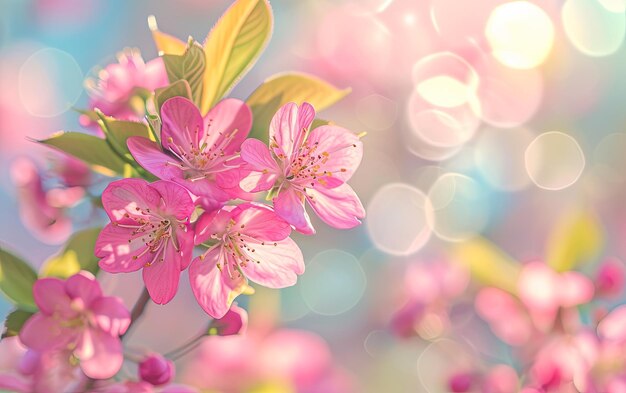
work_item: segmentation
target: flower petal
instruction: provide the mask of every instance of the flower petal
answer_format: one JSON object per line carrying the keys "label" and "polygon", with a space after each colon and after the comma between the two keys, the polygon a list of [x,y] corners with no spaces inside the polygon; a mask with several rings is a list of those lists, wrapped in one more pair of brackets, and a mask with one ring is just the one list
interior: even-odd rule
{"label": "flower petal", "polygon": [[97,299],[91,306],[91,310],[93,313],[96,324],[99,328],[111,335],[116,336],[124,334],[128,328],[131,322],[130,313],[119,297],[107,296]]}
{"label": "flower petal", "polygon": [[232,211],[232,217],[240,228],[240,232],[246,235],[261,241],[265,240],[276,241],[285,239],[290,235],[291,231],[290,225],[267,206],[249,203],[240,205]]}
{"label": "flower petal", "polygon": [[87,358],[80,359],[80,366],[83,371],[88,377],[96,379],[108,379],[115,375],[119,370],[123,362],[123,354],[121,342],[119,338],[110,335],[99,329],[91,329],[90,333],[93,346],[93,355]]}
{"label": "flower petal", "polygon": [[127,228],[121,228],[109,223],[103,229],[96,242],[95,251],[95,255],[100,258],[99,265],[103,270],[111,273],[128,272],[137,271],[154,258],[154,253],[147,251],[145,243],[142,239],[143,233],[132,234],[133,229]]}
{"label": "flower petal", "polygon": [[134,159],[145,169],[154,175],[161,179],[170,180],[177,178],[183,178],[183,172],[177,165],[179,160],[163,152],[156,143],[144,137],[134,136],[127,139],[127,145]]}
{"label": "flower petal", "polygon": [[172,244],[165,245],[164,256],[156,260],[151,265],[143,267],[143,279],[150,296],[155,303],[160,304],[166,304],[174,297],[177,291],[178,287],[181,269],[181,255],[175,249]]}
{"label": "flower petal", "polygon": [[[216,247],[205,254],[204,258],[197,257],[192,263],[189,269],[189,277],[191,286],[194,294],[199,304],[203,309],[207,313],[214,318],[222,318],[228,311],[233,301],[238,295],[242,293],[246,286],[246,279],[238,272],[234,271],[232,277],[228,274],[228,269],[225,265],[226,262],[221,247]],[[221,269],[216,266],[219,262]]]}
{"label": "flower petal", "polygon": [[19,334],[20,340],[25,346],[40,352],[50,350],[61,349],[77,338],[75,334],[71,329],[61,327],[58,320],[51,316],[46,316],[41,313],[37,313],[31,317],[26,321]]}
{"label": "flower petal", "polygon": [[221,210],[216,210],[202,214],[196,223],[195,230],[195,244],[198,245],[210,239],[212,235],[220,233],[224,231],[232,216],[231,210],[225,209],[219,209]]}
{"label": "flower petal", "polygon": [[115,181],[109,184],[102,194],[102,203],[104,208],[112,222],[123,222],[127,220],[124,215],[148,217],[142,213],[149,209],[155,209],[159,204],[161,197],[159,193],[154,189],[150,187],[148,182],[142,179],[129,178]]}
{"label": "flower petal", "polygon": [[362,159],[363,151],[363,145],[356,134],[346,129],[336,126],[325,125],[317,128],[311,131],[307,139],[307,143],[310,147],[316,145],[315,154],[328,155],[321,166],[320,172],[326,171],[332,174],[332,178],[345,182],[349,180],[358,167]]}
{"label": "flower petal", "polygon": [[254,253],[247,253],[252,261],[243,268],[244,272],[249,279],[257,283],[270,288],[282,288],[294,285],[297,280],[297,276],[304,273],[305,268],[303,256],[297,244],[290,237],[277,242],[253,243],[248,245],[255,250]]}
{"label": "flower petal", "polygon": [[296,228],[296,230],[304,234],[310,235],[316,233],[310,221],[308,214],[305,210],[304,203],[304,196],[298,191],[293,188],[289,187],[283,190],[273,201],[276,213]]}
{"label": "flower petal", "polygon": [[351,187],[347,184],[344,184],[331,189],[321,187],[313,188],[306,188],[307,198],[310,205],[318,216],[326,223],[334,228],[345,229],[353,228],[361,223],[360,219],[365,216],[365,211],[358,197]]}
{"label": "flower petal", "polygon": [[271,156],[268,147],[260,141],[250,138],[245,141],[242,145],[241,152],[241,158],[246,163],[243,167],[241,172],[243,176],[239,183],[240,187],[247,192],[257,192],[271,189],[280,174],[280,169],[277,164]]}
{"label": "flower petal", "polygon": [[270,145],[273,141],[278,145],[273,149],[277,157],[283,155],[290,161],[301,143],[306,131],[310,126],[315,116],[315,112],[312,106],[307,103],[303,103],[299,108],[296,103],[291,102],[284,105],[278,110],[272,119],[270,125],[269,129]]}
{"label": "flower petal", "polygon": [[161,108],[161,118],[163,122],[161,132],[161,142],[164,150],[171,150],[179,155],[199,146],[199,142],[204,130],[203,120],[199,110],[193,102],[183,97],[174,97],[165,101]]}
{"label": "flower petal", "polygon": [[70,277],[69,277],[65,283],[65,289],[72,298],[81,298],[87,308],[95,300],[102,297],[102,290],[92,273],[86,271],[82,271]]}
{"label": "flower petal", "polygon": [[70,306],[71,300],[65,289],[65,283],[61,280],[57,278],[43,278],[38,280],[37,280],[33,286],[33,294],[35,302],[41,311],[45,314],[50,315],[56,312],[67,314],[71,313]]}
{"label": "flower petal", "polygon": [[201,144],[205,144],[210,147],[213,146],[222,146],[221,149],[226,155],[230,155],[240,150],[241,145],[247,137],[252,125],[252,113],[250,109],[243,101],[235,99],[229,98],[221,101],[214,106],[207,114],[204,118],[205,132],[201,139]]}
{"label": "flower petal", "polygon": [[161,195],[162,199],[160,209],[160,211],[173,216],[180,220],[187,220],[194,210],[195,206],[187,190],[183,187],[176,183],[168,181],[157,181],[149,185]]}

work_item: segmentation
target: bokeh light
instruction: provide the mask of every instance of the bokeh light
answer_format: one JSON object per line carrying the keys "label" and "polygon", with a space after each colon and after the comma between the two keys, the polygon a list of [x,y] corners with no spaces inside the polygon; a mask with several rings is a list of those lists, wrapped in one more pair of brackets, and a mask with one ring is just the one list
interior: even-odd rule
{"label": "bokeh light", "polygon": [[72,107],[81,95],[83,88],[83,74],[81,69],[74,58],[66,52],[53,48],[45,48],[38,51],[28,58],[22,66],[19,75],[19,93],[22,104],[31,115],[39,117],[52,117],[60,115]]}
{"label": "bokeh light", "polygon": [[372,198],[367,205],[367,217],[366,224],[371,240],[380,250],[393,255],[408,255],[414,253],[426,244],[431,234],[430,225],[432,218],[432,209],[429,201],[423,192],[407,184],[399,183],[391,183],[381,188]]}
{"label": "bokeh light", "polygon": [[457,173],[445,173],[429,188],[428,197],[432,204],[434,214],[433,231],[441,239],[449,241],[460,241],[468,239],[482,231],[485,227],[488,221],[489,210],[486,192],[475,180],[465,175]]}
{"label": "bokeh light", "polygon": [[531,182],[526,172],[525,155],[526,149],[533,139],[533,135],[531,131],[525,128],[517,128],[503,129],[487,128],[482,131],[475,145],[474,158],[477,168],[488,183],[495,188],[504,191],[516,191],[524,188]]}
{"label": "bokeh light", "polygon": [[384,130],[389,128],[393,125],[397,118],[398,112],[398,106],[396,102],[384,96],[377,94],[371,94],[359,100],[356,104],[356,116],[368,129],[377,130]]}
{"label": "bokeh light", "polygon": [[554,39],[554,28],[549,17],[538,5],[525,1],[515,1],[503,4],[495,8],[490,15],[485,28],[485,34],[496,59],[505,65],[514,68],[527,69],[536,67],[545,61],[551,50]]}
{"label": "bokeh light", "polygon": [[363,296],[367,284],[365,274],[357,258],[351,254],[341,250],[331,249],[320,253],[313,257],[307,265],[307,274],[302,276],[300,284],[300,291],[306,305],[315,313],[329,316],[342,314],[355,306]]}
{"label": "bokeh light", "polygon": [[570,136],[562,132],[554,131],[544,133],[536,137],[527,148],[525,154],[526,169],[532,181],[539,187],[548,190],[558,190],[566,188],[573,184],[578,180],[584,169],[585,165],[585,156],[577,141]]}
{"label": "bokeh light", "polygon": [[623,183],[626,179],[626,174],[624,171],[626,164],[626,134],[620,133],[614,133],[608,135],[601,140],[594,151],[593,155],[595,167],[594,168],[597,174],[606,181],[613,183]]}
{"label": "bokeh light", "polygon": [[626,18],[623,10],[614,12],[615,1],[610,2],[611,10],[597,0],[566,0],[562,8],[562,23],[567,36],[576,49],[589,56],[606,56],[615,52],[622,44],[626,30]]}

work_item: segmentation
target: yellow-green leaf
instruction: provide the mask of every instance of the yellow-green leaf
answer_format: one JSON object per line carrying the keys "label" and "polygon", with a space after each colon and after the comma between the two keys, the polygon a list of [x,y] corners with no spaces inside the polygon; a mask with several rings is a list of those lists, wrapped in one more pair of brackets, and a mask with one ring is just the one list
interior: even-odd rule
{"label": "yellow-green leaf", "polygon": [[162,55],[170,84],[182,80],[184,80],[188,82],[193,100],[199,107],[202,95],[203,78],[205,70],[205,56],[202,47],[190,39],[187,49],[183,55],[178,55],[166,54]]}
{"label": "yellow-green leaf", "polygon": [[170,98],[174,97],[179,96],[187,98],[191,100],[191,89],[188,82],[183,79],[175,82],[166,87],[156,89],[155,94],[155,102],[159,116],[160,115],[162,104]]}
{"label": "yellow-green leaf", "polygon": [[90,165],[97,171],[108,176],[113,176],[117,174],[124,174],[125,170],[125,163],[109,145],[105,140],[91,135],[75,132],[59,132],[46,139],[38,141],[43,144],[49,146],[79,159]]}
{"label": "yellow-green leaf", "polygon": [[13,302],[17,304],[21,308],[29,310],[36,310],[37,308],[34,302],[32,291],[32,287],[37,279],[37,275],[30,265],[13,254],[4,249],[0,248],[0,290]]}
{"label": "yellow-green leaf", "polygon": [[590,262],[594,260],[599,254],[603,246],[603,232],[599,220],[592,213],[582,211],[567,215],[556,226],[549,238],[548,242],[546,259],[549,265],[556,270],[561,272],[570,270],[583,263]]}
{"label": "yellow-green leaf", "polygon": [[187,46],[186,43],[173,36],[162,32],[158,30],[158,28],[155,17],[151,15],[148,19],[148,24],[150,29],[152,33],[153,39],[158,50],[159,54],[163,54],[182,55],[185,51]]}
{"label": "yellow-green leaf", "polygon": [[267,0],[238,0],[225,12],[207,36],[204,46],[206,61],[206,68],[204,76],[204,89],[201,108],[202,113],[206,114],[215,103],[231,90],[236,83],[254,63],[268,43],[273,27],[273,20],[271,8]]}
{"label": "yellow-green leaf", "polygon": [[68,241],[66,245],[61,252],[48,260],[43,266],[41,270],[42,276],[52,276],[62,278],[66,278],[77,273],[82,270],[86,270],[96,275],[99,269],[98,263],[99,259],[95,256],[94,251],[96,240],[102,229],[103,228],[92,228],[90,229],[82,230],[75,233]]}
{"label": "yellow-green leaf", "polygon": [[110,143],[110,144],[115,150],[117,154],[123,155],[130,159],[133,159],[127,146],[127,139],[133,136],[150,137],[149,129],[146,124],[132,121],[120,120],[104,116],[102,112],[96,111],[100,117],[101,127]]}
{"label": "yellow-green leaf", "polygon": [[477,237],[457,244],[452,249],[452,259],[467,267],[474,278],[478,281],[485,285],[494,286],[512,293],[516,293],[516,282],[520,267],[518,263],[496,246],[486,239]]}
{"label": "yellow-green leaf", "polygon": [[250,106],[253,113],[253,124],[250,136],[266,141],[268,140],[268,127],[273,116],[280,107],[289,102],[294,102],[299,105],[305,101],[313,105],[316,111],[320,111],[332,105],[347,95],[351,89],[340,89],[314,76],[302,73],[287,73],[273,76],[267,80],[252,93],[246,102]]}
{"label": "yellow-green leaf", "polygon": [[16,309],[11,312],[7,317],[4,323],[5,328],[2,334],[2,338],[14,336],[18,335],[21,329],[24,324],[34,313],[34,312],[22,310],[23,309]]}

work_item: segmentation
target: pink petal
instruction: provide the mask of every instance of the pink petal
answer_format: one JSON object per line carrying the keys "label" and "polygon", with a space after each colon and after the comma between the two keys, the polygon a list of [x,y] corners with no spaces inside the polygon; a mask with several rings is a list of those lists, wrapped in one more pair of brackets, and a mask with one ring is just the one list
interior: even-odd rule
{"label": "pink petal", "polygon": [[225,190],[219,187],[214,180],[209,179],[194,181],[183,179],[174,179],[175,182],[185,187],[194,195],[199,197],[208,198],[218,204],[222,204],[231,199],[231,195]]}
{"label": "pink petal", "polygon": [[158,304],[166,304],[174,297],[177,291],[181,269],[181,256],[176,251],[172,244],[167,244],[163,259],[157,259],[150,265],[143,268],[143,280],[153,301]]}
{"label": "pink petal", "polygon": [[33,294],[35,302],[41,311],[45,314],[50,315],[56,312],[61,312],[65,315],[69,315],[73,313],[70,309],[70,304],[71,300],[66,291],[65,284],[62,280],[55,278],[42,278],[37,280],[33,286]]}
{"label": "pink petal", "polygon": [[[209,332],[216,335],[223,336],[242,334],[245,332],[248,322],[248,315],[245,309],[238,307],[236,303],[233,303],[227,313],[221,318],[212,320],[209,326]],[[212,329],[215,329],[215,333],[213,333]]]}
{"label": "pink petal", "polygon": [[90,334],[91,342],[93,346],[93,353],[89,358],[80,358],[80,366],[83,371],[88,377],[96,379],[105,379],[110,378],[118,372],[123,362],[123,355],[121,342],[118,337],[114,337],[98,329],[91,329]]}
{"label": "pink petal", "polygon": [[208,146],[221,145],[226,137],[230,139],[222,149],[226,155],[230,155],[240,150],[241,145],[247,137],[252,125],[252,113],[249,107],[242,101],[235,99],[229,98],[221,101],[212,108],[204,118],[205,129],[205,133],[202,137],[201,144],[205,144]]}
{"label": "pink petal", "polygon": [[277,156],[284,155],[288,160],[292,159],[293,155],[297,152],[298,148],[303,141],[304,136],[314,119],[315,115],[315,110],[310,104],[304,103],[299,107],[293,102],[284,105],[278,110],[272,119],[270,124],[269,131],[270,143],[275,141],[278,146],[274,150]]}
{"label": "pink petal", "polygon": [[225,231],[228,224],[232,217],[232,214],[231,210],[221,209],[202,214],[196,223],[195,230],[195,244],[197,245],[205,242],[210,239],[213,234],[219,234]]}
{"label": "pink petal", "polygon": [[311,223],[308,215],[304,207],[304,196],[298,191],[291,187],[287,187],[286,189],[282,190],[278,196],[273,201],[275,210],[278,215],[295,227],[297,231],[308,235],[316,233]]}
{"label": "pink petal", "polygon": [[268,147],[260,141],[256,139],[250,138],[243,143],[241,149],[241,159],[246,162],[245,170],[249,171],[245,177],[240,180],[240,186],[244,191],[251,192],[257,192],[271,189],[280,174],[280,169],[277,164],[271,156]]}
{"label": "pink petal", "polygon": [[124,334],[128,328],[131,320],[129,311],[123,303],[120,298],[108,296],[102,297],[93,302],[90,308],[93,313],[95,322],[100,329],[114,336],[116,336]]}
{"label": "pink petal", "polygon": [[167,181],[157,181],[149,185],[161,195],[162,199],[162,203],[159,210],[164,213],[170,215],[170,214],[180,220],[187,220],[194,210],[195,207],[187,189],[173,182]]}
{"label": "pink petal", "polygon": [[161,179],[170,180],[178,178],[182,179],[184,176],[183,171],[177,166],[178,160],[162,151],[155,142],[143,137],[134,136],[127,139],[127,145],[134,159],[145,169],[154,175]]}
{"label": "pink petal", "polygon": [[91,273],[86,271],[82,271],[70,277],[69,277],[65,283],[65,288],[68,294],[73,298],[77,298],[82,300],[85,306],[89,307],[90,304],[95,300],[102,297],[102,291],[99,284]]}
{"label": "pink petal", "polygon": [[22,328],[19,334],[20,339],[25,346],[40,352],[44,351],[64,348],[69,343],[76,339],[76,336],[72,330],[68,328],[64,328],[60,325],[59,320],[51,316],[45,316],[39,312],[28,319]]}
{"label": "pink petal", "polygon": [[103,270],[111,273],[128,272],[137,271],[154,258],[154,253],[149,251],[145,252],[146,246],[141,233],[132,235],[133,229],[116,227],[112,224],[108,224],[103,229],[96,242],[95,251],[95,255],[100,258],[99,265]]}
{"label": "pink petal", "polygon": [[287,238],[277,242],[265,242],[264,246],[261,242],[247,244],[256,252],[247,254],[252,261],[243,268],[244,272],[249,279],[257,283],[270,288],[282,288],[294,285],[297,280],[297,276],[304,273],[305,267],[302,254],[296,243],[291,238]]}
{"label": "pink petal", "polygon": [[161,142],[164,150],[172,150],[180,155],[183,152],[187,152],[194,148],[198,147],[204,129],[203,120],[199,110],[193,102],[183,97],[173,97],[164,102],[161,108],[161,118],[163,122],[161,132]]}
{"label": "pink petal", "polygon": [[541,262],[531,262],[524,266],[518,280],[518,289],[520,298],[525,305],[530,308],[536,310],[544,310],[549,311],[558,308],[560,304],[559,284],[560,284],[558,275],[549,267]]}
{"label": "pink petal", "polygon": [[598,325],[598,333],[601,338],[608,340],[620,342],[626,342],[626,306],[622,305],[612,310],[606,317],[602,319]]}
{"label": "pink petal", "polygon": [[565,272],[560,275],[560,284],[559,288],[560,302],[561,306],[566,307],[572,307],[590,302],[594,294],[594,287],[592,281],[588,278],[580,273],[576,272]]}
{"label": "pink petal", "polygon": [[290,225],[267,206],[248,203],[248,204],[239,205],[232,213],[232,217],[240,228],[240,232],[246,235],[261,241],[265,240],[276,241],[285,239],[290,235],[291,231]]}
{"label": "pink petal", "polygon": [[153,209],[159,206],[161,198],[160,194],[150,186],[148,182],[142,179],[129,178],[112,182],[104,191],[102,195],[102,202],[104,208],[112,222],[124,222],[125,218],[124,215],[128,214],[132,216],[142,216],[140,210]]}
{"label": "pink petal", "polygon": [[187,268],[191,262],[193,254],[194,242],[194,233],[189,225],[182,229],[176,229],[174,233],[181,255],[181,265],[180,267],[181,271]]}
{"label": "pink petal", "polygon": [[[189,277],[191,286],[194,294],[199,304],[203,309],[207,313],[214,318],[222,318],[228,311],[233,301],[243,290],[246,285],[246,280],[240,273],[234,272],[233,277],[229,276],[228,269],[225,265],[226,261],[221,247],[217,247],[205,254],[204,259],[196,258],[192,263],[189,269]],[[221,267],[221,271],[217,266],[218,262]]]}
{"label": "pink petal", "polygon": [[168,79],[164,63],[162,57],[158,57],[146,63],[143,76],[143,82],[142,86],[149,90],[154,90],[160,87],[167,86],[169,82]]}
{"label": "pink petal", "polygon": [[353,228],[361,223],[360,219],[365,216],[365,211],[358,197],[351,187],[347,184],[344,184],[331,189],[321,187],[313,188],[306,188],[307,198],[310,205],[318,216],[326,223],[334,228],[345,229]]}
{"label": "pink petal", "polygon": [[314,153],[323,155],[328,154],[326,158],[321,164],[320,172],[326,171],[332,173],[332,178],[323,177],[324,180],[332,181],[331,179],[337,179],[344,183],[349,180],[358,167],[361,161],[363,153],[363,144],[354,133],[346,129],[336,126],[325,125],[327,126],[321,126],[311,131],[307,139],[308,146],[316,146]]}

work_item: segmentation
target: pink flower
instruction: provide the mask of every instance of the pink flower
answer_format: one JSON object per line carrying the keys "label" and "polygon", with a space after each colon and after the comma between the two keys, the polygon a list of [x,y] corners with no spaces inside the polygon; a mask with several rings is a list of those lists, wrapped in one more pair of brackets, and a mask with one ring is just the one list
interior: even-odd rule
{"label": "pink flower", "polygon": [[41,278],[34,284],[33,291],[34,299],[40,311],[27,321],[20,332],[20,340],[28,347],[38,352],[61,351],[72,347],[72,356],[80,361],[80,367],[86,375],[92,378],[103,379],[112,377],[120,368],[123,361],[123,352],[119,336],[126,331],[130,323],[130,314],[118,297],[103,296],[100,286],[93,275],[83,271],[63,281],[55,278]]}
{"label": "pink flower", "polygon": [[174,363],[170,360],[165,358],[159,354],[151,354],[142,360],[139,364],[139,375],[141,380],[156,386],[168,384],[174,377],[175,373]]}
{"label": "pink flower", "polygon": [[360,223],[359,219],[364,217],[365,211],[358,197],[347,183],[361,162],[363,149],[362,144],[355,134],[341,127],[328,125],[319,127],[309,132],[310,127],[315,117],[315,110],[310,104],[304,103],[299,107],[293,103],[288,103],[279,109],[272,119],[269,130],[270,148],[255,139],[249,139],[244,142],[241,149],[241,159],[248,164],[244,168],[250,172],[240,181],[240,187],[247,192],[256,192],[274,189],[271,193],[276,212],[291,224],[300,232],[311,235],[314,231],[304,207],[305,199],[319,217],[330,226],[337,228],[352,228]]}
{"label": "pink flower", "polygon": [[233,208],[229,207],[201,215],[196,225],[195,243],[199,244],[209,241],[216,243],[192,262],[189,271],[189,276],[192,289],[201,307],[214,318],[222,318],[227,312],[232,302],[247,287],[247,277],[259,284],[272,288],[280,288],[295,285],[298,275],[304,273],[304,265],[302,253],[294,241],[289,237],[291,230],[290,226],[269,208],[262,205],[247,203]]}
{"label": "pink flower", "polygon": [[54,188],[45,191],[42,177],[34,163],[29,158],[18,158],[11,166],[11,175],[19,196],[19,208],[20,216],[24,224],[36,237],[45,242],[54,244],[63,242],[68,238],[72,230],[72,221],[67,215],[67,209],[79,202],[84,197],[84,189],[80,187]]}
{"label": "pink flower", "polygon": [[99,264],[102,269],[110,273],[131,272],[143,268],[143,279],[151,297],[155,303],[164,304],[170,301],[177,292],[180,274],[190,263],[193,249],[193,234],[188,225],[189,218],[195,207],[186,189],[174,183],[166,181],[158,181],[151,184],[142,179],[123,179],[111,183],[103,192],[102,199],[103,206],[111,221],[102,231],[96,243],[95,254],[101,259]]}
{"label": "pink flower", "polygon": [[233,303],[225,315],[221,318],[212,320],[209,326],[209,334],[223,336],[236,335],[245,333],[248,322],[248,315],[245,309],[238,307],[236,303]]}
{"label": "pink flower", "polygon": [[626,267],[623,262],[615,258],[609,258],[602,263],[596,275],[595,282],[596,292],[601,295],[611,298],[618,297],[622,292],[625,285]]}
{"label": "pink flower", "polygon": [[[168,79],[163,60],[158,58],[145,63],[140,53],[136,50],[127,50],[118,54],[118,62],[108,65],[98,73],[98,80],[88,79],[85,84],[90,98],[89,109],[99,109],[106,115],[125,120],[141,120],[145,114],[145,105],[142,96],[146,96],[156,89],[168,85]],[[87,116],[81,116],[81,123],[86,126],[93,124]]]}
{"label": "pink flower", "polygon": [[163,123],[161,133],[161,145],[141,137],[133,137],[128,140],[128,146],[133,156],[141,166],[159,178],[176,182],[183,185],[197,196],[208,198],[212,207],[218,207],[233,196],[226,189],[236,187],[236,160],[241,144],[248,135],[252,122],[252,113],[244,102],[234,99],[224,99],[209,111],[203,119],[198,108],[188,99],[181,97],[175,97],[166,101],[161,108],[161,118]]}

